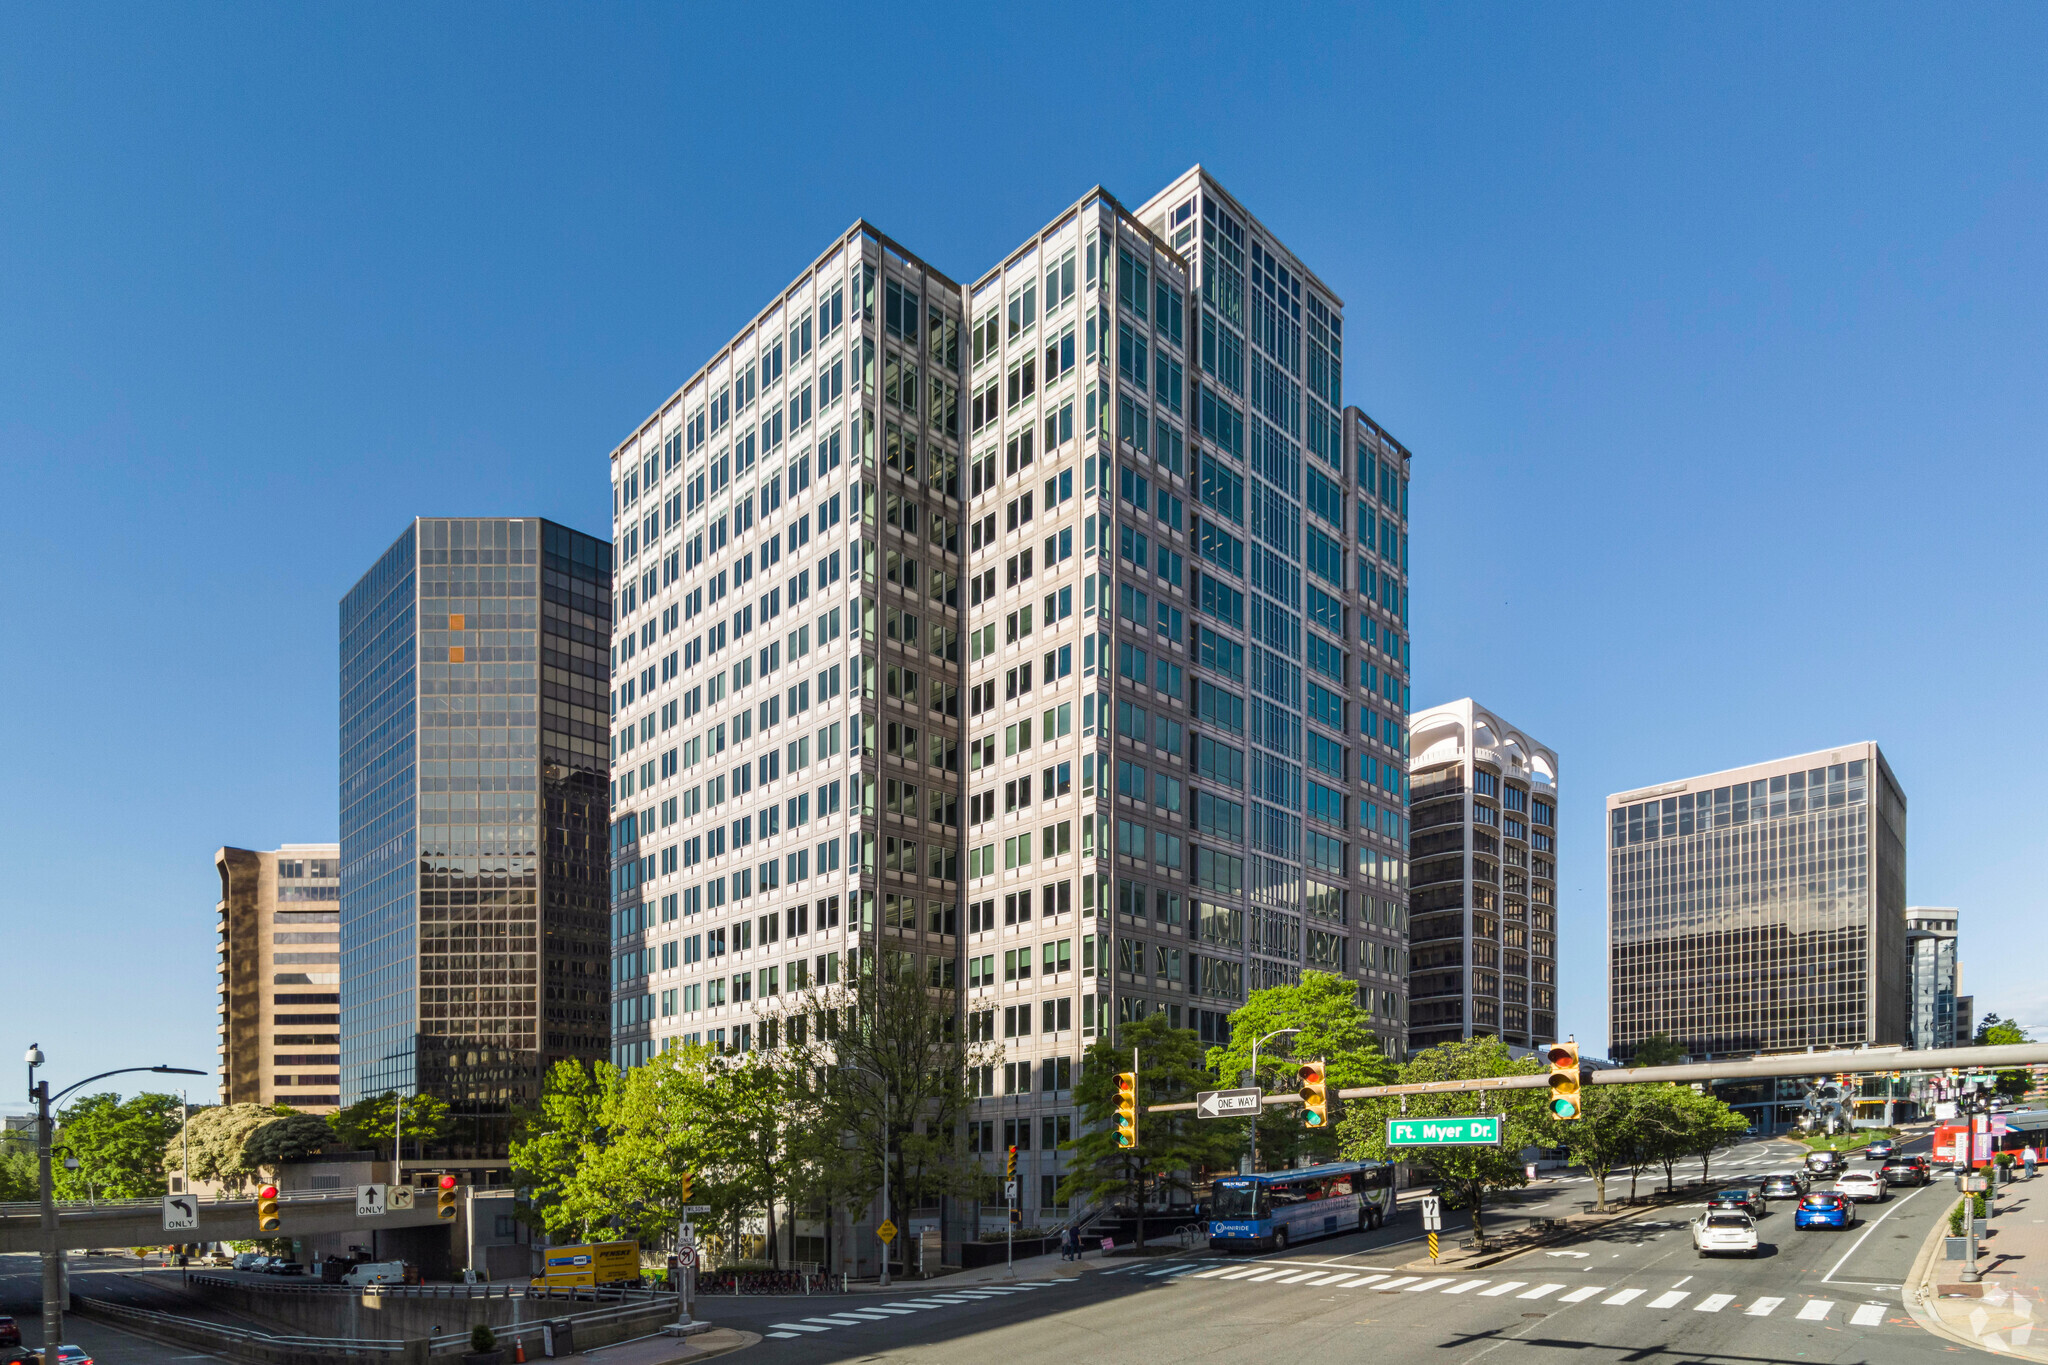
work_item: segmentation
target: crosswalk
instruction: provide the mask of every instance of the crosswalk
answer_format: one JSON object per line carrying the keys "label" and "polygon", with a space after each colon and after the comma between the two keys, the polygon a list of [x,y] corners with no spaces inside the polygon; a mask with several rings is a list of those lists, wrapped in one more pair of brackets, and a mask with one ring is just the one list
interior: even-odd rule
{"label": "crosswalk", "polygon": [[1013,1285],[979,1286],[883,1303],[868,1303],[853,1299],[846,1300],[847,1306],[840,1311],[773,1323],[762,1335],[772,1338],[791,1339],[829,1332],[835,1329],[898,1318],[937,1309],[990,1300],[1047,1288],[1070,1281],[1021,1281]]}
{"label": "crosswalk", "polygon": [[1665,1288],[1505,1278],[1397,1274],[1350,1267],[1289,1263],[1193,1260],[1157,1266],[1140,1264],[1103,1270],[1098,1274],[1147,1280],[1227,1283],[1422,1295],[1435,1294],[1514,1302],[1531,1301],[1605,1308],[1630,1308],[1715,1314],[1732,1311],[1749,1318],[1772,1318],[1793,1302],[1798,1306],[1784,1315],[1798,1321],[1872,1327],[1883,1325],[1893,1305],[1881,1302],[1848,1303],[1832,1299],[1765,1296],[1747,1299],[1737,1294],[1675,1287]]}

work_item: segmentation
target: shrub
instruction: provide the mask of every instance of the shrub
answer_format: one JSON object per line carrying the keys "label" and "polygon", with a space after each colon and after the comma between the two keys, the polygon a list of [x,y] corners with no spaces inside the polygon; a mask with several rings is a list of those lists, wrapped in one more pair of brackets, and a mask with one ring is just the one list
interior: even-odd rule
{"label": "shrub", "polygon": [[1952,1209],[1948,1218],[1949,1228],[1949,1235],[1959,1237],[1964,1235],[1965,1229],[1965,1208],[1964,1201],[1959,1200]]}
{"label": "shrub", "polygon": [[471,1351],[479,1354],[496,1350],[496,1339],[494,1331],[488,1324],[479,1322],[473,1326],[470,1336]]}

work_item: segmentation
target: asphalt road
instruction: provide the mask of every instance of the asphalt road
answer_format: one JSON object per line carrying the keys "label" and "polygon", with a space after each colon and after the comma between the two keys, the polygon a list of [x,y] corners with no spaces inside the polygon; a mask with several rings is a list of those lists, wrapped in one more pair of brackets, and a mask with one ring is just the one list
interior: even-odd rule
{"label": "asphalt road", "polygon": [[[1072,1280],[947,1290],[943,1280],[898,1295],[704,1301],[699,1315],[765,1335],[747,1356],[766,1365],[868,1360],[1000,1360],[1005,1365],[1073,1365],[1074,1360],[1261,1360],[1275,1353],[1347,1356],[1388,1350],[1458,1365],[1479,1361],[1604,1362],[1924,1362],[1962,1349],[1922,1331],[1901,1306],[1900,1289],[1929,1229],[1949,1204],[1946,1183],[1898,1191],[1884,1204],[1862,1206],[1863,1220],[1848,1232],[1795,1231],[1790,1204],[1778,1203],[1760,1225],[1762,1252],[1755,1258],[1701,1259],[1691,1245],[1686,1221],[1697,1209],[1662,1210],[1560,1249],[1541,1249],[1470,1275],[1432,1276],[1397,1269],[1418,1255],[1416,1214],[1411,1210],[1378,1234],[1355,1234],[1300,1245],[1284,1255],[1244,1256],[1197,1251],[1183,1258],[1119,1263]],[[1713,1169],[1732,1186],[1796,1164],[1801,1149],[1786,1144],[1750,1144],[1718,1160]],[[1526,1213],[1591,1198],[1583,1177],[1540,1187]]]}
{"label": "asphalt road", "polygon": [[[162,1311],[195,1312],[183,1296],[132,1273],[140,1266],[131,1256],[93,1257],[69,1256],[71,1286],[75,1293]],[[183,1346],[167,1346],[76,1314],[66,1314],[62,1343],[83,1346],[98,1365],[166,1365],[169,1361],[191,1365],[221,1359]],[[41,1287],[39,1258],[33,1255],[0,1255],[0,1312],[16,1317],[26,1346],[41,1345]],[[1,1359],[12,1358],[11,1349]]]}

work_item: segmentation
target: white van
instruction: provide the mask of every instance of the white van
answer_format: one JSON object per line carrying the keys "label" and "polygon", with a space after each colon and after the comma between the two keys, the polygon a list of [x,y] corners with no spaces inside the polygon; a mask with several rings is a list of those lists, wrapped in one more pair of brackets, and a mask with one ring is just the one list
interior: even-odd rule
{"label": "white van", "polygon": [[396,1285],[405,1283],[405,1263],[401,1261],[366,1262],[355,1266],[342,1276],[341,1283],[347,1286],[361,1287],[371,1285],[390,1284]]}

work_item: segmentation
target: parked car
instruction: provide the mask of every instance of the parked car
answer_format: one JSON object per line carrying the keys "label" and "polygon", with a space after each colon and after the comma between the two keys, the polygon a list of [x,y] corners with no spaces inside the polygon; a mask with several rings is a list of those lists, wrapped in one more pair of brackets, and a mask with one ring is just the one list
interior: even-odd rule
{"label": "parked car", "polygon": [[1924,1185],[1930,1183],[1932,1176],[1930,1164],[1924,1156],[1896,1156],[1886,1160],[1882,1165],[1879,1173],[1889,1185],[1907,1184]]}
{"label": "parked car", "polygon": [[362,1286],[405,1283],[407,1267],[404,1261],[364,1262],[354,1266],[340,1277],[340,1283],[349,1286]]}
{"label": "parked car", "polygon": [[1795,1229],[1819,1228],[1847,1229],[1858,1220],[1853,1204],[1846,1195],[1834,1191],[1813,1192],[1803,1198],[1795,1211]]}
{"label": "parked car", "polygon": [[18,1324],[12,1316],[0,1315],[0,1346],[20,1347],[21,1343],[21,1332]]}
{"label": "parked car", "polygon": [[263,1254],[251,1252],[235,1254],[230,1267],[237,1271],[249,1270],[256,1267],[258,1263],[268,1259]]}
{"label": "parked car", "polygon": [[1817,1151],[1809,1154],[1806,1158],[1804,1164],[1806,1171],[1811,1175],[1831,1176],[1847,1168],[1847,1162],[1839,1152],[1831,1151]]}
{"label": "parked car", "polygon": [[269,1274],[285,1276],[303,1276],[306,1272],[304,1266],[298,1262],[283,1258],[274,1258],[267,1270]]}
{"label": "parked car", "polygon": [[1754,1221],[1746,1212],[1710,1207],[1692,1223],[1692,1239],[1700,1256],[1730,1253],[1754,1255],[1758,1248],[1758,1240]]}
{"label": "parked car", "polygon": [[1803,1172],[1781,1172],[1764,1175],[1760,1183],[1760,1192],[1768,1198],[1799,1199],[1811,1190],[1811,1179]]}
{"label": "parked car", "polygon": [[1883,1176],[1876,1172],[1863,1170],[1844,1172],[1836,1178],[1834,1189],[1851,1200],[1862,1202],[1884,1202],[1888,1197],[1888,1186]]}
{"label": "parked car", "polygon": [[1896,1143],[1889,1139],[1879,1139],[1871,1143],[1864,1149],[1863,1154],[1867,1159],[1881,1161],[1894,1155],[1896,1151]]}
{"label": "parked car", "polygon": [[1760,1192],[1744,1188],[1731,1188],[1716,1192],[1706,1200],[1707,1209],[1736,1209],[1749,1214],[1753,1219],[1765,1216],[1768,1211],[1768,1201]]}

